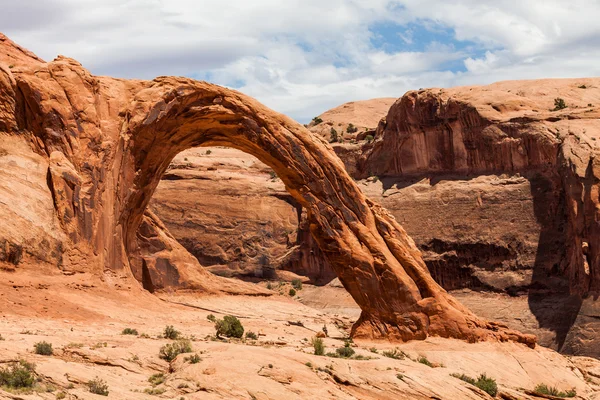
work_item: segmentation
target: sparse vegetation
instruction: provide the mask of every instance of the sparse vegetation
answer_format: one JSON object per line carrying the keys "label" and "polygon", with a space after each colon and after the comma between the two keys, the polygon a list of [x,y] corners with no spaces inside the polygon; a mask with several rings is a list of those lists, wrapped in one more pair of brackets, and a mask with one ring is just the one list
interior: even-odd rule
{"label": "sparse vegetation", "polygon": [[405,359],[408,356],[402,351],[397,350],[399,349],[395,349],[391,350],[387,350],[382,352],[382,355],[386,357],[394,359],[401,360]]}
{"label": "sparse vegetation", "polygon": [[315,125],[321,124],[324,121],[319,117],[314,117],[312,120],[312,121],[314,124]]}
{"label": "sparse vegetation", "polygon": [[585,84],[581,84],[583,85],[578,86],[578,88],[583,89],[587,89],[587,86]]}
{"label": "sparse vegetation", "polygon": [[151,376],[148,380],[149,383],[153,386],[157,386],[165,382],[165,377],[163,373],[159,373]]}
{"label": "sparse vegetation", "polygon": [[313,366],[311,362],[306,362],[305,365],[310,368],[314,367]]}
{"label": "sparse vegetation", "polygon": [[205,154],[208,155],[209,155],[213,152],[210,150],[211,149],[207,150]]}
{"label": "sparse vegetation", "polygon": [[196,364],[203,360],[201,358],[198,354],[195,354],[189,357],[185,357],[187,358],[185,360],[189,362],[191,364]]}
{"label": "sparse vegetation", "polygon": [[133,335],[137,336],[138,335],[138,331],[135,329],[129,328],[125,328],[122,332],[123,335]]}
{"label": "sparse vegetation", "polygon": [[318,337],[313,337],[311,340],[311,345],[313,346],[314,350],[314,354],[317,355],[321,356],[325,354],[325,347],[323,339]]}
{"label": "sparse vegetation", "polygon": [[291,296],[292,297],[296,295],[296,290],[294,288],[290,288],[288,293],[290,297]]}
{"label": "sparse vegetation", "polygon": [[554,397],[569,398],[575,397],[577,394],[575,389],[571,389],[566,392],[561,391],[555,387],[551,387],[545,384],[539,384],[535,387],[534,392],[540,394],[554,396]]}
{"label": "sparse vegetation", "polygon": [[66,397],[66,393],[61,391],[62,392],[58,392],[55,397],[58,400],[65,399]]}
{"label": "sparse vegetation", "polygon": [[104,396],[108,396],[109,392],[109,388],[105,381],[101,379],[97,376],[96,378],[88,382],[88,387],[90,392],[95,394]]}
{"label": "sparse vegetation", "polygon": [[462,380],[470,384],[475,386],[484,391],[488,393],[490,396],[495,397],[498,391],[497,383],[496,383],[495,379],[489,377],[485,374],[481,374],[476,380],[464,374],[451,374],[451,376]]}
{"label": "sparse vegetation", "polygon": [[424,356],[421,356],[416,360],[420,363],[428,366],[432,368],[433,368],[433,364]]}
{"label": "sparse vegetation", "polygon": [[402,380],[404,379],[404,375],[400,374],[398,374],[396,375],[397,379]]}
{"label": "sparse vegetation", "polygon": [[370,351],[371,352],[376,354],[378,353],[378,349],[374,347],[373,347],[369,349]]}
{"label": "sparse vegetation", "polygon": [[4,386],[12,389],[27,388],[31,388],[35,381],[35,365],[22,360],[17,361],[7,367],[0,370],[0,386]]}
{"label": "sparse vegetation", "polygon": [[302,281],[299,279],[293,279],[291,283],[292,287],[297,290],[302,290]]}
{"label": "sparse vegetation", "polygon": [[166,389],[162,388],[146,388],[144,391],[144,393],[151,395],[160,395],[166,392]]}
{"label": "sparse vegetation", "polygon": [[273,287],[271,283],[272,282],[268,282],[266,286],[266,287],[268,290],[272,290],[273,288]]}
{"label": "sparse vegetation", "polygon": [[338,133],[335,128],[332,127],[330,130],[330,138],[329,142],[332,143],[334,143],[338,141]]}
{"label": "sparse vegetation", "polygon": [[245,336],[247,340],[248,339],[257,340],[258,338],[257,334],[251,331],[248,331]]}
{"label": "sparse vegetation", "polygon": [[344,358],[348,358],[352,357],[355,353],[355,350],[351,347],[350,346],[350,342],[346,342],[344,346],[337,349],[336,350],[336,354],[340,357]]}
{"label": "sparse vegetation", "polygon": [[182,339],[172,343],[164,345],[160,349],[159,353],[159,357],[164,360],[170,362],[174,360],[179,354],[186,353],[191,353],[193,350],[190,341]]}
{"label": "sparse vegetation", "polygon": [[168,325],[170,326],[166,326],[164,331],[163,334],[164,338],[168,339],[175,340],[179,338],[180,332],[175,329],[172,325]]}
{"label": "sparse vegetation", "polygon": [[220,319],[215,321],[215,325],[216,333],[217,337],[223,336],[235,338],[243,338],[244,329],[241,323],[237,317],[228,315],[221,320]]}
{"label": "sparse vegetation", "polygon": [[33,344],[34,345],[35,353],[39,355],[43,355],[48,356],[53,355],[53,351],[52,344],[44,341]]}
{"label": "sparse vegetation", "polygon": [[371,143],[374,139],[373,135],[366,135],[365,140],[369,143]]}
{"label": "sparse vegetation", "polygon": [[207,317],[207,321],[208,320],[214,323],[215,321],[216,323],[217,319],[213,314],[209,314]]}
{"label": "sparse vegetation", "polygon": [[561,110],[567,108],[567,105],[563,98],[555,98],[554,102],[555,108],[552,110],[550,111],[556,111]]}
{"label": "sparse vegetation", "polygon": [[352,123],[350,123],[347,128],[347,132],[350,133],[356,133],[358,130],[357,126],[356,128]]}

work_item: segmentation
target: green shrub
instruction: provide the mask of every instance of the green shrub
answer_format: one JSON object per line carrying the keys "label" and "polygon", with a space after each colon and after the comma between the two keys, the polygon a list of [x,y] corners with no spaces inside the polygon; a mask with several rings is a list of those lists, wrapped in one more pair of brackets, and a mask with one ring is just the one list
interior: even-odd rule
{"label": "green shrub", "polygon": [[242,338],[244,331],[244,329],[239,319],[234,316],[227,315],[222,320],[218,320],[215,322],[215,326],[217,337],[223,336],[237,338]]}
{"label": "green shrub", "polygon": [[53,355],[53,351],[52,344],[44,341],[33,344],[34,345],[35,353],[39,355],[44,355],[48,356]]}
{"label": "green shrub", "polygon": [[406,353],[397,349],[392,349],[394,350],[387,350],[382,352],[382,355],[389,358],[400,360],[402,360],[406,358]]}
{"label": "green shrub", "polygon": [[332,127],[330,130],[330,138],[329,142],[332,143],[334,143],[338,141],[338,132]]}
{"label": "green shrub", "polygon": [[547,395],[564,398],[571,398],[576,396],[577,394],[575,389],[572,389],[566,392],[561,391],[555,387],[551,387],[545,384],[539,384],[535,387],[534,392],[540,394]]}
{"label": "green shrub", "polygon": [[28,388],[32,387],[35,381],[35,365],[22,360],[13,363],[9,366],[0,370],[0,386],[6,386],[10,388]]}
{"label": "green shrub", "polygon": [[151,395],[160,395],[166,392],[166,389],[162,388],[146,388],[144,391],[144,393]]}
{"label": "green shrub", "polygon": [[66,398],[66,393],[61,391],[62,392],[58,392],[55,397],[57,400],[61,400]]}
{"label": "green shrub", "polygon": [[496,383],[495,379],[487,377],[486,374],[481,374],[476,380],[464,374],[450,374],[454,377],[462,380],[470,384],[475,386],[484,391],[488,393],[490,396],[495,397],[498,391],[497,383]]}
{"label": "green shrub", "polygon": [[246,339],[248,339],[257,340],[258,338],[257,334],[253,332],[250,331],[246,333]]}
{"label": "green shrub", "polygon": [[352,123],[350,123],[347,128],[347,132],[350,133],[356,133],[358,130],[357,126],[356,128]]}
{"label": "green shrub", "polygon": [[135,329],[129,328],[125,328],[122,332],[123,335],[138,335],[138,331]]}
{"label": "green shrub", "polygon": [[350,347],[350,343],[346,342],[344,347],[339,347],[341,348],[336,349],[336,354],[340,357],[344,358],[348,358],[352,357],[355,353],[354,349]]}
{"label": "green shrub", "polygon": [[211,149],[207,150],[205,154],[208,155],[209,155],[213,152],[210,150]]}
{"label": "green shrub", "polygon": [[433,364],[424,356],[421,356],[416,360],[420,363],[428,366],[433,368]]}
{"label": "green shrub", "polygon": [[201,358],[198,354],[195,354],[191,356],[186,358],[185,360],[192,364],[196,364],[203,360]]}
{"label": "green shrub", "polygon": [[560,98],[555,98],[554,102],[555,108],[551,111],[556,111],[561,110],[567,108],[567,104],[565,103],[564,99]]}
{"label": "green shrub", "polygon": [[189,340],[178,340],[178,341],[165,345],[160,348],[159,355],[160,358],[169,362],[173,361],[179,354],[185,353],[189,353],[193,352],[191,344]]}
{"label": "green shrub", "polygon": [[163,334],[164,338],[168,339],[175,340],[179,338],[180,332],[175,329],[171,324],[170,326],[166,326]]}
{"label": "green shrub", "polygon": [[306,362],[305,365],[310,368],[314,367],[313,366],[311,362]]}
{"label": "green shrub", "polygon": [[293,297],[294,296],[296,295],[296,290],[294,288],[290,288],[289,293],[288,291],[289,296]]}
{"label": "green shrub", "polygon": [[148,382],[153,386],[157,386],[165,382],[165,377],[163,373],[153,374],[149,379],[148,377]]}
{"label": "green shrub", "polygon": [[207,316],[207,320],[208,320],[214,323],[215,322],[217,321],[216,317],[212,314],[210,314]]}
{"label": "green shrub", "polygon": [[366,135],[365,140],[369,143],[371,143],[374,139],[373,135]]}
{"label": "green shrub", "polygon": [[325,347],[324,342],[322,338],[314,337],[311,340],[311,345],[313,346],[314,350],[314,354],[317,355],[321,356],[325,354]]}
{"label": "green shrub", "polygon": [[315,124],[313,125],[317,125],[323,122],[323,120],[319,117],[314,117],[312,120],[312,122]]}
{"label": "green shrub", "polygon": [[291,283],[292,287],[297,290],[302,290],[302,281],[299,279],[293,279]]}
{"label": "green shrub", "polygon": [[96,377],[96,378],[88,382],[88,387],[90,392],[96,394],[104,396],[108,396],[109,393],[108,386],[104,380],[103,380],[98,377]]}

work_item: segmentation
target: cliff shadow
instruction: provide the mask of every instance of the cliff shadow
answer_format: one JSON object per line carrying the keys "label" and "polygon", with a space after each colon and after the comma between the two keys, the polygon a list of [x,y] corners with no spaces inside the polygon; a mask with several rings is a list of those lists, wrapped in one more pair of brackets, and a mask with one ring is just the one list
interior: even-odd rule
{"label": "cliff shadow", "polygon": [[540,328],[552,331],[555,335],[555,345],[558,352],[562,349],[566,338],[577,318],[583,301],[580,296],[570,294],[568,278],[561,276],[561,264],[565,262],[567,237],[566,228],[565,197],[558,177],[550,177],[539,174],[530,177],[535,217],[540,225],[540,232],[537,251],[532,274],[532,280],[528,292],[528,303],[530,310],[536,318]]}

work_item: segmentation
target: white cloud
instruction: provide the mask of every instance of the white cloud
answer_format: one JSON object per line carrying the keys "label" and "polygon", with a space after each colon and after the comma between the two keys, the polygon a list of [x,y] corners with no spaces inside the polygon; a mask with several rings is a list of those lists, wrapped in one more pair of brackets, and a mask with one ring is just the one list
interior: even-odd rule
{"label": "white cloud", "polygon": [[[43,1],[22,0],[3,4],[0,16],[0,28],[14,40],[48,60],[62,54],[78,59],[94,73],[127,77],[150,78],[159,75],[181,75],[207,77],[214,82],[233,86],[277,110],[303,121],[345,101],[384,96],[400,96],[407,90],[421,87],[484,83],[504,79],[585,76],[600,75],[600,2],[591,0],[560,1],[548,0],[482,2],[475,0],[285,0],[230,0],[226,2],[199,0],[50,0]],[[386,23],[412,24],[400,27],[391,37],[397,51],[385,51],[372,45],[376,29]],[[449,33],[448,42],[440,41],[439,31],[432,43],[422,43],[417,26]],[[473,42],[473,46],[454,46],[452,40]],[[462,71],[448,70],[449,64],[465,66]]]}

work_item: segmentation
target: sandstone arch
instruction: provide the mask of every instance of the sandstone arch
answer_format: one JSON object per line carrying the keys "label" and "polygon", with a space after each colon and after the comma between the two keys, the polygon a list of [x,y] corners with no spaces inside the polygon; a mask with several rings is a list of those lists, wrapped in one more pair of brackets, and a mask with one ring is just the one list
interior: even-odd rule
{"label": "sandstone arch", "polygon": [[[131,262],[137,257],[137,232],[152,194],[172,158],[183,149],[205,145],[225,145],[250,153],[273,168],[296,200],[307,209],[313,235],[343,284],[364,311],[352,330],[355,336],[404,340],[423,339],[429,335],[474,340],[493,339],[521,341],[533,346],[535,338],[481,320],[450,296],[431,278],[416,246],[397,222],[383,209],[366,198],[345,171],[342,163],[323,141],[313,136],[301,125],[268,109],[243,94],[213,85],[182,78],[158,78],[153,81],[128,81],[93,76],[74,60],[60,57],[49,64],[28,55],[13,69],[1,68],[8,79],[0,80],[0,126],[10,135],[29,138],[34,149],[49,160],[48,182],[61,226],[69,240],[64,261],[69,268],[93,268],[111,282],[128,275]],[[208,274],[201,270],[188,270],[180,277],[191,287],[201,287]],[[22,49],[13,47],[6,51],[22,56]]]}

